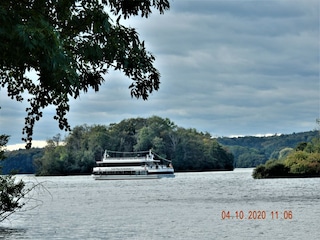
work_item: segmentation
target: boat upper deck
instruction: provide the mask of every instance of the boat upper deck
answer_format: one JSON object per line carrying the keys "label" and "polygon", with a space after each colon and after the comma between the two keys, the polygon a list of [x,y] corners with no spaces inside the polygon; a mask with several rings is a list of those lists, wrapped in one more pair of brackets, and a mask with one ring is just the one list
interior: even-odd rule
{"label": "boat upper deck", "polygon": [[140,158],[108,158],[104,159],[101,161],[97,161],[96,163],[97,165],[104,164],[111,164],[124,165],[124,164],[128,165],[132,164],[133,165],[145,163],[159,163],[160,161],[161,160],[156,160],[148,158],[142,157]]}

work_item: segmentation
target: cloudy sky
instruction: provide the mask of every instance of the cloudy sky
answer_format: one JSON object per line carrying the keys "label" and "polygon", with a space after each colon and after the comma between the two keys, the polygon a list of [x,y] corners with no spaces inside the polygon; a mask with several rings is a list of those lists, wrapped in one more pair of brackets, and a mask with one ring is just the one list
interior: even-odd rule
{"label": "cloudy sky", "polygon": [[[232,0],[173,0],[171,4],[171,10],[162,15],[155,12],[149,19],[133,18],[123,24],[136,28],[147,47],[156,57],[155,65],[161,73],[161,81],[160,90],[152,94],[148,101],[132,99],[128,87],[131,81],[118,71],[107,75],[106,80],[99,93],[90,92],[71,102],[71,109],[68,115],[71,126],[116,123],[127,118],[158,116],[171,119],[176,125],[209,133],[213,136],[250,135],[301,132],[317,128],[316,120],[319,116],[319,2],[315,0]],[[16,102],[6,96],[4,89],[1,89],[0,131],[11,136],[10,144],[21,143],[26,104]],[[59,133],[67,134],[59,131],[57,122],[53,121],[54,107],[44,110],[44,118],[37,123],[34,134],[34,140],[45,140]]]}

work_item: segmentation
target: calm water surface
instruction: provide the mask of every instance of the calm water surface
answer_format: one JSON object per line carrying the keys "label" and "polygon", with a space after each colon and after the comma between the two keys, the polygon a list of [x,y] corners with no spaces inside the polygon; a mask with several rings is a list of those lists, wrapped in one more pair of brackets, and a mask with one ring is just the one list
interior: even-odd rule
{"label": "calm water surface", "polygon": [[[32,176],[22,176],[25,181],[33,182],[37,181],[42,183],[46,190],[39,190],[33,193],[34,200],[30,201],[24,211],[12,215],[8,221],[0,223],[0,239],[122,239],[151,240],[166,239],[193,239],[287,239],[294,240],[309,239],[319,239],[320,233],[320,178],[304,179],[279,179],[255,180],[251,177],[252,169],[237,169],[233,172],[177,173],[175,179],[114,181],[95,181],[89,176],[55,177],[46,177],[36,178]],[[248,219],[251,210],[253,219]],[[259,210],[263,214],[257,219]],[[36,203],[40,205],[32,210]]]}

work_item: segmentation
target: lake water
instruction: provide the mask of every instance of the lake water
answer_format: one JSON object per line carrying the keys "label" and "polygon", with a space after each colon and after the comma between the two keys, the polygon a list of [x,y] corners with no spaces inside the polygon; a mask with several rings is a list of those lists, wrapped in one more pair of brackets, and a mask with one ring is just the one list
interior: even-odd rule
{"label": "lake water", "polygon": [[[27,205],[24,211],[11,215],[10,219],[0,223],[0,239],[109,239],[156,240],[169,239],[198,240],[213,239],[287,239],[293,240],[311,239],[319,239],[320,233],[320,178],[300,179],[272,179],[256,180],[251,177],[252,169],[237,169],[232,172],[177,173],[175,178],[147,180],[95,181],[90,176],[44,177],[23,176],[24,180],[29,182],[40,181],[46,189],[33,192],[33,199]],[[32,209],[33,205],[40,204],[37,208]]]}

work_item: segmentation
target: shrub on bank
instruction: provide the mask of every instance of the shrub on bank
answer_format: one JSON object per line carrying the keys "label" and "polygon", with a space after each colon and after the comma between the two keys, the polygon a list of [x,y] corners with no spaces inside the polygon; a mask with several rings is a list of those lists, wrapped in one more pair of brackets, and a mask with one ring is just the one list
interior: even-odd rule
{"label": "shrub on bank", "polygon": [[288,176],[291,174],[289,173],[290,169],[280,160],[268,160],[265,165],[260,165],[256,168],[254,170],[252,175],[254,179],[268,178],[279,177]]}
{"label": "shrub on bank", "polygon": [[[299,148],[289,154],[286,158],[278,160],[270,160],[265,163],[267,164],[257,166],[254,170],[252,176],[256,179],[266,178],[287,177],[320,177],[320,152],[316,149],[320,149],[313,145],[318,142],[314,141],[306,145],[306,147],[302,150]],[[310,149],[315,149],[315,151],[310,151]]]}

